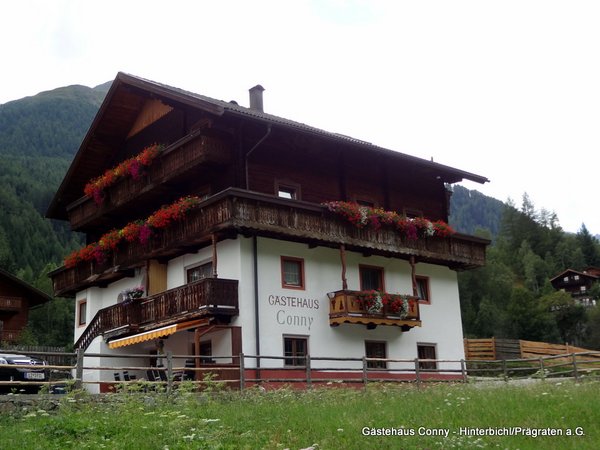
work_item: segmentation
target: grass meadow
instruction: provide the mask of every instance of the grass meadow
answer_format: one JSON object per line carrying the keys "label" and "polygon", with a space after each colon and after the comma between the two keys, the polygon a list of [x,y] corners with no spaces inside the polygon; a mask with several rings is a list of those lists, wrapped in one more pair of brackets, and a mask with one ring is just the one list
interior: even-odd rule
{"label": "grass meadow", "polygon": [[529,385],[440,384],[417,387],[413,385],[369,385],[368,389],[326,388],[298,391],[292,389],[231,391],[196,393],[183,389],[168,397],[163,393],[119,393],[98,397],[79,392],[70,393],[60,399],[42,400],[35,405],[3,412],[0,418],[0,448],[5,449],[246,449],[439,449],[462,448],[519,449],[600,449],[600,382],[570,383],[537,382]]}

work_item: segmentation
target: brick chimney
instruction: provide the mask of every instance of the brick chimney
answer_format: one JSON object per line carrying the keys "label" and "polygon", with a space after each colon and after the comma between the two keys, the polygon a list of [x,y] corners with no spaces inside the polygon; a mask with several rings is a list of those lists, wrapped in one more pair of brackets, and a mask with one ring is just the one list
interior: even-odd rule
{"label": "brick chimney", "polygon": [[258,111],[263,112],[263,92],[265,89],[261,85],[257,85],[249,89],[250,99],[250,109]]}

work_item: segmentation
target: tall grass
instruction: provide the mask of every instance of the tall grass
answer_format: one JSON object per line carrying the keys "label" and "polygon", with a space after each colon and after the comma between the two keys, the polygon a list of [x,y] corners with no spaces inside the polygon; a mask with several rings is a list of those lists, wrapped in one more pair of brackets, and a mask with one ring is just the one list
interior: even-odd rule
{"label": "tall grass", "polygon": [[[366,391],[337,388],[297,391],[293,390],[193,393],[182,390],[169,398],[165,394],[145,393],[114,394],[101,398],[76,393],[63,398],[57,408],[51,409],[42,403],[2,415],[0,419],[0,448],[7,449],[182,449],[344,449],[423,449],[469,448],[550,449],[600,449],[600,384],[595,382],[554,384],[539,382],[528,386],[434,385],[418,389],[412,385],[394,386],[370,386]],[[563,436],[474,436],[461,433],[461,428],[503,431],[503,427],[519,427],[540,433],[544,430],[555,430]],[[378,432],[385,429],[397,435],[385,436],[364,435],[363,430]],[[448,429],[448,436],[419,435]],[[398,436],[399,432],[416,434],[412,436]]]}

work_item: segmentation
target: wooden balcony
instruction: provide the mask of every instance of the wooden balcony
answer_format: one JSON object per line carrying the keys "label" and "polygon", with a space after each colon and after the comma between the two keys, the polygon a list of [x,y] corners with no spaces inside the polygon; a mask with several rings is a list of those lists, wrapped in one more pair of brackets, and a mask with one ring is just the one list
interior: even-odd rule
{"label": "wooden balcony", "polygon": [[2,330],[0,333],[0,341],[3,342],[7,342],[11,343],[16,342],[20,334],[20,330]]}
{"label": "wooden balcony", "polygon": [[76,348],[87,348],[95,337],[102,335],[106,338],[115,338],[188,320],[207,317],[211,317],[222,323],[227,323],[230,318],[239,314],[238,299],[238,281],[218,278],[207,278],[148,297],[132,301],[128,303],[124,302],[99,310],[75,344]]}
{"label": "wooden balcony", "polygon": [[0,311],[6,311],[17,312],[21,310],[23,305],[23,300],[21,297],[9,296],[0,296]]}
{"label": "wooden balcony", "polygon": [[401,327],[402,331],[409,331],[412,327],[421,326],[418,297],[410,297],[408,314],[404,317],[400,317],[398,314],[393,312],[386,306],[379,313],[371,313],[362,307],[357,298],[358,291],[343,290],[335,291],[333,298],[330,299],[330,309],[329,320],[331,326],[338,326],[344,323],[365,325],[369,328],[374,328],[379,325],[394,326]]}
{"label": "wooden balcony", "polygon": [[203,135],[192,135],[178,141],[166,148],[148,168],[146,174],[135,180],[129,177],[118,180],[114,185],[107,189],[105,199],[99,206],[91,197],[85,196],[74,202],[67,207],[68,217],[72,228],[78,231],[100,220],[108,213],[117,214],[131,202],[135,200],[136,205],[142,204],[156,195],[162,194],[161,187],[164,183],[180,177],[192,176],[192,170],[202,165],[214,166],[228,163],[231,158],[231,152],[229,147],[223,140]]}
{"label": "wooden balcony", "polygon": [[320,205],[299,201],[282,199],[272,196],[230,188],[207,199],[197,208],[189,212],[185,219],[155,233],[146,245],[135,242],[121,244],[110,260],[102,263],[88,262],[69,269],[61,268],[51,273],[55,294],[59,296],[71,296],[84,287],[106,285],[112,281],[130,274],[132,268],[142,266],[147,259],[155,258],[165,260],[193,251],[210,243],[213,235],[220,237],[232,237],[239,233],[247,236],[255,235],[306,243],[312,246],[324,246],[338,248],[343,243],[347,250],[407,259],[413,256],[420,262],[445,265],[458,270],[485,265],[485,250],[489,240],[459,234],[444,238],[437,237],[409,240],[391,228],[382,228],[378,231],[357,228]]}

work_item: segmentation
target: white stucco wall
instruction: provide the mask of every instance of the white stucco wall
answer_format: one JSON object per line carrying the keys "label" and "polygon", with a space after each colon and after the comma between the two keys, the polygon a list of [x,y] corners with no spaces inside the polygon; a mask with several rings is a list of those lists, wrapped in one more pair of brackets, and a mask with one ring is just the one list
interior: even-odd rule
{"label": "white stucco wall", "polygon": [[[413,359],[417,357],[417,343],[435,344],[437,348],[437,358],[459,360],[464,357],[459,300],[456,273],[445,267],[426,264],[417,264],[417,275],[429,276],[431,305],[420,304],[422,325],[407,332],[402,332],[399,327],[379,326],[373,330],[368,330],[365,325],[345,324],[335,327],[329,327],[329,306],[327,294],[342,288],[340,255],[338,250],[321,247],[310,249],[306,245],[269,239],[259,239],[259,278],[261,354],[283,356],[283,335],[309,336],[309,352],[312,356],[363,357],[365,350],[365,340],[387,341],[387,358],[400,359]],[[376,256],[367,257],[347,251],[347,277],[349,289],[360,290],[359,264],[384,267],[385,289],[389,293],[412,294],[410,265],[406,261]],[[282,288],[280,261],[282,255],[304,259],[306,285],[304,290]],[[284,305],[283,298],[294,297],[307,300],[305,304],[315,306],[318,302],[318,308]],[[263,361],[263,367],[281,366],[281,361]],[[313,367],[331,366],[331,362],[314,362]],[[358,362],[350,366],[360,367]],[[245,352],[252,351],[245,346]],[[389,367],[401,366],[397,364]]]}
{"label": "white stucco wall", "polygon": [[[310,356],[361,358],[365,353],[365,340],[385,341],[387,345],[387,357],[394,359],[413,359],[417,357],[417,343],[435,344],[438,359],[460,360],[464,358],[459,299],[456,273],[445,267],[421,263],[417,264],[417,275],[429,276],[431,304],[420,304],[422,327],[416,327],[407,332],[393,326],[379,326],[371,331],[359,324],[343,324],[335,328],[329,325],[329,300],[326,293],[342,289],[340,250],[321,247],[311,248],[304,244],[261,238],[257,238],[258,251],[260,355],[283,357],[283,336],[307,336]],[[242,351],[247,355],[256,355],[253,247],[253,239],[240,237],[218,243],[218,274],[220,278],[239,280],[239,315],[233,319],[231,325],[242,327]],[[347,252],[347,277],[349,290],[360,290],[359,264],[384,267],[384,286],[389,293],[412,294],[410,267],[407,261],[377,256],[366,257],[359,253]],[[139,273],[136,277],[122,279],[104,288],[91,288],[77,294],[77,301],[84,298],[88,301],[87,323],[99,309],[116,303],[118,295],[123,289],[140,285],[143,277]],[[192,254],[187,254],[169,261],[167,269],[167,289],[184,285],[187,267],[211,261],[212,249],[208,247]],[[304,259],[305,290],[283,288],[281,281],[281,255]],[[114,352],[126,354],[149,354],[157,348],[154,340],[110,351],[101,338],[96,338],[86,352]],[[165,339],[165,349],[180,355],[188,354],[192,348],[194,333],[181,330]],[[213,355],[231,355],[231,335],[229,331],[218,331],[202,338],[211,339]],[[336,367],[361,368],[361,361],[347,362],[314,361],[313,368],[338,366]],[[112,365],[132,366],[138,361],[107,359],[103,362]],[[261,367],[282,367],[282,360],[261,360]],[[113,372],[95,375],[96,380],[113,380]],[[388,367],[414,369],[414,364],[393,363]],[[84,328],[75,326],[75,340],[79,337]],[[245,362],[247,367],[255,367],[255,360],[248,358]],[[148,364],[148,359],[139,361],[142,367]],[[439,367],[457,369],[457,364]]]}

